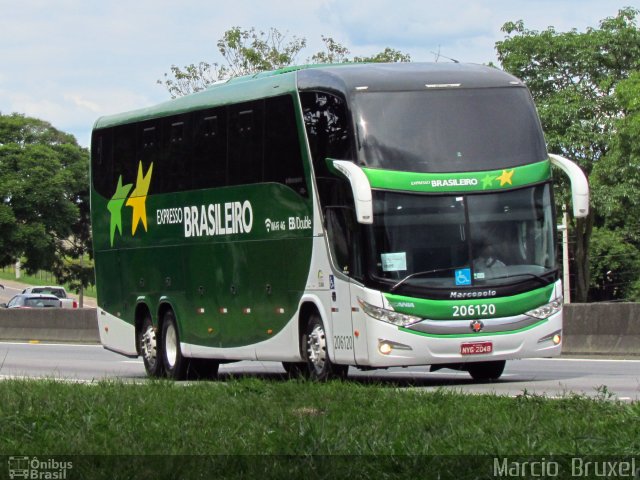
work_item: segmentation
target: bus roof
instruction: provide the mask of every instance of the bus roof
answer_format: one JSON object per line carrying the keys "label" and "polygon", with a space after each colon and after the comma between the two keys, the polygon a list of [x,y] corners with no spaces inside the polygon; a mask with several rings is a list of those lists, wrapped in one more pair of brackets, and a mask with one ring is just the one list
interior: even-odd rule
{"label": "bus roof", "polygon": [[367,64],[347,64],[339,66],[323,66],[319,68],[302,70],[298,74],[298,86],[300,90],[333,88],[348,94],[356,90],[379,91],[413,91],[428,88],[480,88],[510,86],[523,86],[522,82],[515,77],[496,68],[482,65],[454,63],[369,63]]}
{"label": "bus roof", "polygon": [[238,77],[215,83],[202,91],[145,108],[99,118],[94,125],[94,129],[103,128],[161,117],[216,106],[273,96],[298,90],[310,90],[315,89],[340,91],[348,95],[355,90],[364,89],[368,91],[394,91],[417,90],[428,88],[478,88],[523,85],[518,79],[498,69],[481,65],[453,63],[350,63],[291,66],[277,70]]}

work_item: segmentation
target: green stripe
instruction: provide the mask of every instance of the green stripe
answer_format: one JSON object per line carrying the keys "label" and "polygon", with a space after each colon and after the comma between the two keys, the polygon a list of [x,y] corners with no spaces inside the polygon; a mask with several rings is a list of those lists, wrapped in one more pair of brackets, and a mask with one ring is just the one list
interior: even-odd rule
{"label": "green stripe", "polygon": [[487,332],[463,334],[431,334],[417,331],[403,327],[398,327],[401,331],[417,335],[434,338],[475,338],[514,334],[530,330],[539,326],[547,322],[548,318],[523,328],[517,330],[498,332]]}
{"label": "green stripe", "polygon": [[[519,315],[550,302],[556,285],[552,284],[539,289],[507,297],[457,300],[436,300],[424,299],[388,294],[384,294],[395,311],[432,320],[454,320],[499,318]],[[453,316],[457,310],[453,307],[463,307],[473,306],[475,310],[480,310],[478,314]],[[495,311],[492,315],[488,313],[489,308],[475,308],[484,306],[495,306]]]}
{"label": "green stripe", "polygon": [[432,193],[449,192],[460,192],[491,191],[515,188],[548,180],[550,176],[550,164],[549,160],[544,161],[524,166],[498,170],[475,172],[451,173],[423,173],[365,168],[363,170],[368,178],[372,188]]}

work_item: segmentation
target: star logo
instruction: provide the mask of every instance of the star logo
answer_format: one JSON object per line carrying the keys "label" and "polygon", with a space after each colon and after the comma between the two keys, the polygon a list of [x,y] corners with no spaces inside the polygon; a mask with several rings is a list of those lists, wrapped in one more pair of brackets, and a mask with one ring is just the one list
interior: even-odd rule
{"label": "star logo", "polygon": [[122,236],[122,220],[121,211],[128,194],[133,184],[122,185],[122,175],[120,175],[116,189],[114,194],[107,204],[107,208],[111,215],[110,224],[110,241],[111,247],[113,247],[116,229]]}
{"label": "star logo", "polygon": [[495,178],[489,175],[487,175],[483,178],[482,179],[482,184],[483,190],[484,190],[491,187],[493,183],[494,179]]}
{"label": "star logo", "polygon": [[501,187],[507,184],[512,185],[513,185],[512,181],[512,177],[514,173],[514,169],[510,170],[512,171],[503,170],[501,175],[495,178],[500,181],[500,185]]}
{"label": "star logo", "polygon": [[139,224],[141,221],[146,232],[147,230],[146,200],[152,175],[153,163],[149,166],[147,173],[143,175],[142,162],[139,162],[136,184],[135,188],[125,204],[133,208],[132,229],[132,237],[136,231]]}

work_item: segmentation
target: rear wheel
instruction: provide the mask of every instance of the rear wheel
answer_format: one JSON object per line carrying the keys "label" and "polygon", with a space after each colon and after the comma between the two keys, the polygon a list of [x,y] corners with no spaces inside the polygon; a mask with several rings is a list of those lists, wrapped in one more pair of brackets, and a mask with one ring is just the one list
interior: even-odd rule
{"label": "rear wheel", "polygon": [[306,332],[303,338],[303,346],[305,349],[308,370],[311,378],[316,380],[323,381],[337,377],[344,378],[348,370],[348,366],[335,364],[329,359],[326,338],[326,332],[322,321],[318,315],[315,314],[310,317]]}
{"label": "rear wheel", "polygon": [[473,379],[478,381],[497,380],[502,374],[504,370],[506,361],[495,361],[471,363],[467,366],[468,371]]}
{"label": "rear wheel", "polygon": [[160,355],[159,354],[159,346],[156,329],[154,326],[150,316],[144,318],[141,330],[138,335],[139,350],[142,356],[145,369],[148,375],[152,377],[160,377],[163,373],[163,363]]}
{"label": "rear wheel", "polygon": [[162,360],[167,377],[176,380],[185,380],[188,364],[188,360],[182,355],[180,347],[179,335],[175,316],[172,310],[168,310],[163,316],[162,331]]}

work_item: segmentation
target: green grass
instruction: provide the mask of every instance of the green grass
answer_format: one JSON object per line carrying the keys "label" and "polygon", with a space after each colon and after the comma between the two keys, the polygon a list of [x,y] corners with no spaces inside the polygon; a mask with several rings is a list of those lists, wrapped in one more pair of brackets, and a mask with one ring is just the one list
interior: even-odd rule
{"label": "green grass", "polygon": [[61,382],[12,380],[0,382],[0,455],[18,450],[33,453],[40,451],[61,454],[128,454],[136,451],[147,454],[248,454],[259,452],[270,454],[492,454],[498,452],[506,454],[630,454],[640,452],[640,404],[626,404],[574,396],[558,400],[526,395],[516,398],[488,395],[464,395],[443,391],[428,393],[418,390],[340,382],[322,384],[294,381],[270,381],[250,378],[223,382],[203,382],[189,384],[155,381],[134,385],[118,382],[102,382],[95,384],[70,384]]}
{"label": "green grass", "polygon": [[[0,279],[5,280],[10,280],[15,281],[29,285],[37,286],[38,285],[56,285],[58,284],[54,276],[50,272],[40,271],[33,275],[28,275],[23,270],[19,279],[16,280],[14,267],[6,267],[0,270]],[[90,286],[84,290],[84,296],[95,298],[96,296],[96,291],[95,286]],[[77,296],[76,292],[70,288],[68,284],[62,286],[64,286],[67,291],[68,295]]]}
{"label": "green grass", "polygon": [[[298,381],[272,381],[249,378],[219,382],[203,382],[188,384],[154,381],[136,384],[105,382],[93,384],[73,384],[51,381],[6,380],[0,383],[0,455],[161,455],[181,461],[179,455],[208,455],[199,461],[218,461],[235,470],[239,462],[261,471],[268,469],[282,473],[288,469],[307,468],[299,462],[318,463],[325,455],[332,459],[332,464],[362,469],[381,462],[422,465],[434,455],[447,455],[448,462],[460,455],[544,456],[561,455],[637,455],[640,450],[640,403],[626,404],[608,400],[575,396],[554,400],[524,394],[518,398],[483,395],[466,395],[443,391],[428,393],[419,390],[344,382],[317,383]],[[260,455],[257,459],[232,455]]]}

